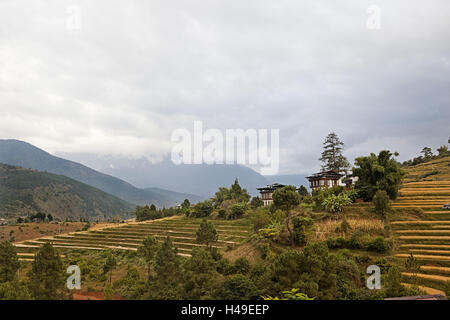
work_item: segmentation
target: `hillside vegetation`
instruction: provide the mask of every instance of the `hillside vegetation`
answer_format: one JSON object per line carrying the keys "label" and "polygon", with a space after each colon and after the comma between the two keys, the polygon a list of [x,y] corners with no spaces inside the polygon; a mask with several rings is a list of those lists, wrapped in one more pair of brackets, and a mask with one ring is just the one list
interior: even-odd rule
{"label": "hillside vegetation", "polygon": [[132,210],[133,206],[125,201],[92,187],[67,177],[59,175],[31,170],[13,166],[0,164],[0,216],[7,219],[14,219],[20,216],[39,213],[50,214],[54,217],[63,219],[67,218],[76,219],[83,218],[92,220],[97,218],[110,217],[122,213],[127,210]]}

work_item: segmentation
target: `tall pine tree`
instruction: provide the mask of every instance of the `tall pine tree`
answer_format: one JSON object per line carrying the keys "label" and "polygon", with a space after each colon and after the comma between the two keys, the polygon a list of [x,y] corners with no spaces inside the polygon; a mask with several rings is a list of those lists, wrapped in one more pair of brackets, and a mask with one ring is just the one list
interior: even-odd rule
{"label": "tall pine tree", "polygon": [[324,171],[333,170],[337,172],[343,172],[347,171],[350,166],[350,164],[346,158],[342,153],[344,143],[341,141],[336,133],[332,132],[333,133],[328,134],[323,144],[324,151],[323,151],[319,160],[323,162],[322,169]]}

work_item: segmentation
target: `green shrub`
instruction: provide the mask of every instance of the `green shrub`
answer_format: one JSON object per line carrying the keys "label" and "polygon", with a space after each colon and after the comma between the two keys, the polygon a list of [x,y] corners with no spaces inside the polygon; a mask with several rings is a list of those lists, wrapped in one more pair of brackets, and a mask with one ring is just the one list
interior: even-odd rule
{"label": "green shrub", "polygon": [[384,238],[380,236],[370,240],[367,240],[360,236],[354,234],[351,238],[347,239],[342,237],[334,238],[327,239],[325,242],[329,249],[343,249],[364,250],[382,253],[389,251],[390,245]]}
{"label": "green shrub", "polygon": [[343,208],[348,205],[352,203],[352,200],[344,193],[342,193],[338,195],[332,194],[323,200],[322,205],[328,212],[333,213],[337,213],[342,212]]}
{"label": "green shrub", "polygon": [[384,218],[386,215],[386,213],[390,206],[389,197],[386,191],[384,190],[378,190],[373,198],[373,203],[375,207],[375,211]]}
{"label": "green shrub", "polygon": [[380,236],[374,239],[366,244],[366,250],[371,251],[382,253],[389,251],[390,247],[389,243],[382,237]]}
{"label": "green shrub", "polygon": [[308,232],[313,228],[314,222],[311,218],[308,218],[300,216],[297,216],[292,219],[294,236],[294,240],[297,245],[301,245],[302,246],[306,244],[307,242],[307,236]]}
{"label": "green shrub", "polygon": [[227,213],[225,209],[224,208],[220,208],[218,211],[218,217],[222,219],[225,219],[227,215]]}
{"label": "green shrub", "polygon": [[211,201],[205,200],[207,201],[200,202],[195,205],[192,209],[190,215],[196,218],[200,218],[207,217],[211,214],[213,210],[213,206]]}

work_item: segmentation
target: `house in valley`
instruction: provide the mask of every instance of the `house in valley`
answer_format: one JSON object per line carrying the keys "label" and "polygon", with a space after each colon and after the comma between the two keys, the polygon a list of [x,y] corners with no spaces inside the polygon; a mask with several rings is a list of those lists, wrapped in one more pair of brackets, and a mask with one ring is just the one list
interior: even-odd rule
{"label": "house in valley", "polygon": [[276,183],[273,184],[269,185],[268,185],[264,187],[258,188],[257,189],[260,193],[261,194],[261,198],[264,204],[264,206],[266,206],[270,205],[273,201],[272,196],[275,191],[280,188],[284,187],[284,185]]}

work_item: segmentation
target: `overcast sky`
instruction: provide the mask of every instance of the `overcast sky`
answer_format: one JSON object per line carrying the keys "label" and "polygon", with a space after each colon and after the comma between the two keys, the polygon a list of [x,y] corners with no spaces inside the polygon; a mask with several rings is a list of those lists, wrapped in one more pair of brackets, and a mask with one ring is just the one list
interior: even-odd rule
{"label": "overcast sky", "polygon": [[[327,1],[271,0],[230,0],[128,1],[0,0],[0,138],[13,138],[27,141],[50,152],[83,152],[157,158],[171,151],[170,134],[177,128],[192,129],[194,120],[202,120],[206,128],[280,128],[281,173],[306,173],[317,170],[323,139],[333,129],[346,143],[345,154],[349,159],[385,148],[400,152],[400,161],[416,156],[423,146],[437,147],[446,143],[450,132],[450,0]],[[372,30],[366,26],[369,5],[377,5],[381,10],[380,30]]]}

